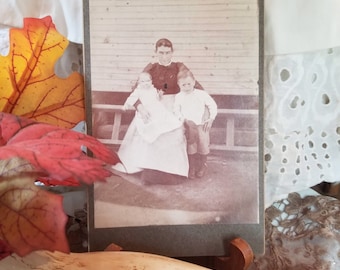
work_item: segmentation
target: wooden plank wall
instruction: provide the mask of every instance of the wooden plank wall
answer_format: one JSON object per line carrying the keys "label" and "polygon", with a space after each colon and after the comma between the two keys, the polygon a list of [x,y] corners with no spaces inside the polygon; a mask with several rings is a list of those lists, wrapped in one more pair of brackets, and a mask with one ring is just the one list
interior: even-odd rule
{"label": "wooden plank wall", "polygon": [[91,72],[92,90],[129,92],[137,77],[147,63],[155,61],[154,54],[154,44],[160,38],[165,37],[170,39],[174,45],[174,61],[184,62],[193,72],[198,80],[210,94],[235,95],[258,95],[258,54],[259,48],[258,25],[258,6],[256,0],[89,0],[90,16],[90,34]]}

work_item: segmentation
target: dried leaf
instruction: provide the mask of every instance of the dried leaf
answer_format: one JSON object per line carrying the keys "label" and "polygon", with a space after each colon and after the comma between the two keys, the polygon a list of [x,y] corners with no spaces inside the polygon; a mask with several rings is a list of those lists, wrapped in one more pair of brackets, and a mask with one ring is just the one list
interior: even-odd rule
{"label": "dried leaf", "polygon": [[54,66],[56,62],[61,56],[68,45],[68,40],[57,32],[50,16],[41,19],[31,18],[25,18],[23,29],[10,28],[10,50],[8,55],[4,57],[0,56],[0,111],[6,112],[34,119],[36,121],[48,123],[62,127],[70,128],[74,126],[79,122],[85,119],[84,108],[84,88],[83,77],[81,74],[74,72],[66,79],[58,78],[54,72]]}
{"label": "dried leaf", "polygon": [[8,244],[3,241],[0,238],[0,260],[1,260],[12,254],[12,251]]}
{"label": "dried leaf", "polygon": [[9,178],[13,176],[17,176],[22,174],[31,175],[38,175],[40,174],[36,170],[29,162],[22,158],[18,157],[16,157],[6,160],[0,160],[0,178]]}
{"label": "dried leaf", "polygon": [[[0,219],[1,223],[0,230],[0,238],[10,250],[16,253],[20,256],[24,256],[32,251],[44,249],[52,251],[56,250],[64,252],[69,252],[68,242],[65,233],[65,225],[67,221],[67,216],[63,213],[62,197],[40,189],[34,185],[35,177],[19,175],[15,176],[3,176],[6,175],[12,175],[15,167],[13,164],[17,164],[19,173],[21,170],[21,164],[16,159],[13,163],[7,160],[0,160],[0,169],[2,173],[0,177]],[[27,162],[23,160],[23,165],[26,166]]]}
{"label": "dried leaf", "polygon": [[66,179],[63,179],[62,182],[59,180],[54,179],[50,177],[39,177],[38,176],[37,181],[46,186],[60,186],[62,183],[63,186],[67,186],[71,187],[71,186],[75,187],[80,186],[80,185],[79,181],[71,177]]}
{"label": "dried leaf", "polygon": [[[96,181],[105,180],[112,172],[105,167],[106,164],[116,164],[119,160],[117,154],[109,149],[95,138],[79,132],[42,123],[32,122],[23,126],[21,123],[28,123],[13,115],[0,112],[0,127],[5,130],[4,122],[8,128],[16,131],[10,139],[7,134],[3,136],[7,144],[0,148],[0,159],[7,159],[15,157],[20,157],[30,162],[36,170],[53,179],[62,181],[68,179],[73,178],[78,181],[89,183]],[[93,157],[87,155],[84,150],[89,150],[93,153]],[[16,128],[11,128],[9,125],[13,124]]]}
{"label": "dried leaf", "polygon": [[14,115],[6,113],[0,113],[0,139],[1,143],[0,146],[2,145],[6,145],[9,140],[21,129],[31,124],[35,123],[33,120],[22,117],[18,117]]}

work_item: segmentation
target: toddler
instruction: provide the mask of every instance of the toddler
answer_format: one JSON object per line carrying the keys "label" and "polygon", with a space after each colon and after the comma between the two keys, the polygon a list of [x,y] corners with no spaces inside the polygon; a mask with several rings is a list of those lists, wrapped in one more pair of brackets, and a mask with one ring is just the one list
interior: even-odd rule
{"label": "toddler", "polygon": [[196,177],[200,178],[205,175],[207,167],[206,160],[207,162],[207,157],[210,152],[209,146],[210,142],[210,136],[209,132],[213,122],[217,114],[217,107],[216,103],[210,95],[205,91],[199,90],[194,88],[196,81],[192,73],[188,70],[179,73],[177,79],[180,91],[175,97],[174,108],[174,112],[184,124],[186,129],[187,141],[187,148],[189,164],[189,169],[188,178],[193,179]]}

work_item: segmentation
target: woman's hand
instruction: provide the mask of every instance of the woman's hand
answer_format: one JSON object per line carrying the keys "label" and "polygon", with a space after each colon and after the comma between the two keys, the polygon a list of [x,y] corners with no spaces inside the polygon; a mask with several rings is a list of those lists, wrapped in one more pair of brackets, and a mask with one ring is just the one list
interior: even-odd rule
{"label": "woman's hand", "polygon": [[214,119],[207,119],[203,124],[203,131],[205,132],[209,132],[212,126],[213,120]]}
{"label": "woman's hand", "polygon": [[142,119],[144,123],[148,123],[151,117],[150,113],[148,111],[143,105],[144,104],[139,103],[141,104],[138,104],[137,108],[136,108]]}
{"label": "woman's hand", "polygon": [[125,111],[130,110],[134,110],[135,109],[134,106],[133,106],[129,104],[125,103],[123,106],[123,110]]}
{"label": "woman's hand", "polygon": [[161,89],[159,89],[157,90],[159,98],[160,99],[162,99],[162,95],[163,96],[165,92]]}

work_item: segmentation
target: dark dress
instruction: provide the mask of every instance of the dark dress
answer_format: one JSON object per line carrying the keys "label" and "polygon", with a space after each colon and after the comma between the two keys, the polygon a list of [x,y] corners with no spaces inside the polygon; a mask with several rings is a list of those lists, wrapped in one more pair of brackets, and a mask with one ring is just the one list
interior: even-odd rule
{"label": "dark dress", "polygon": [[[159,90],[163,90],[165,95],[170,94],[176,94],[180,91],[179,87],[177,83],[177,76],[180,72],[185,70],[189,70],[183,63],[179,62],[171,62],[168,66],[164,66],[157,63],[151,63],[146,66],[143,71],[148,73],[151,75],[153,84],[155,88]],[[196,80],[195,89],[204,89]]]}

